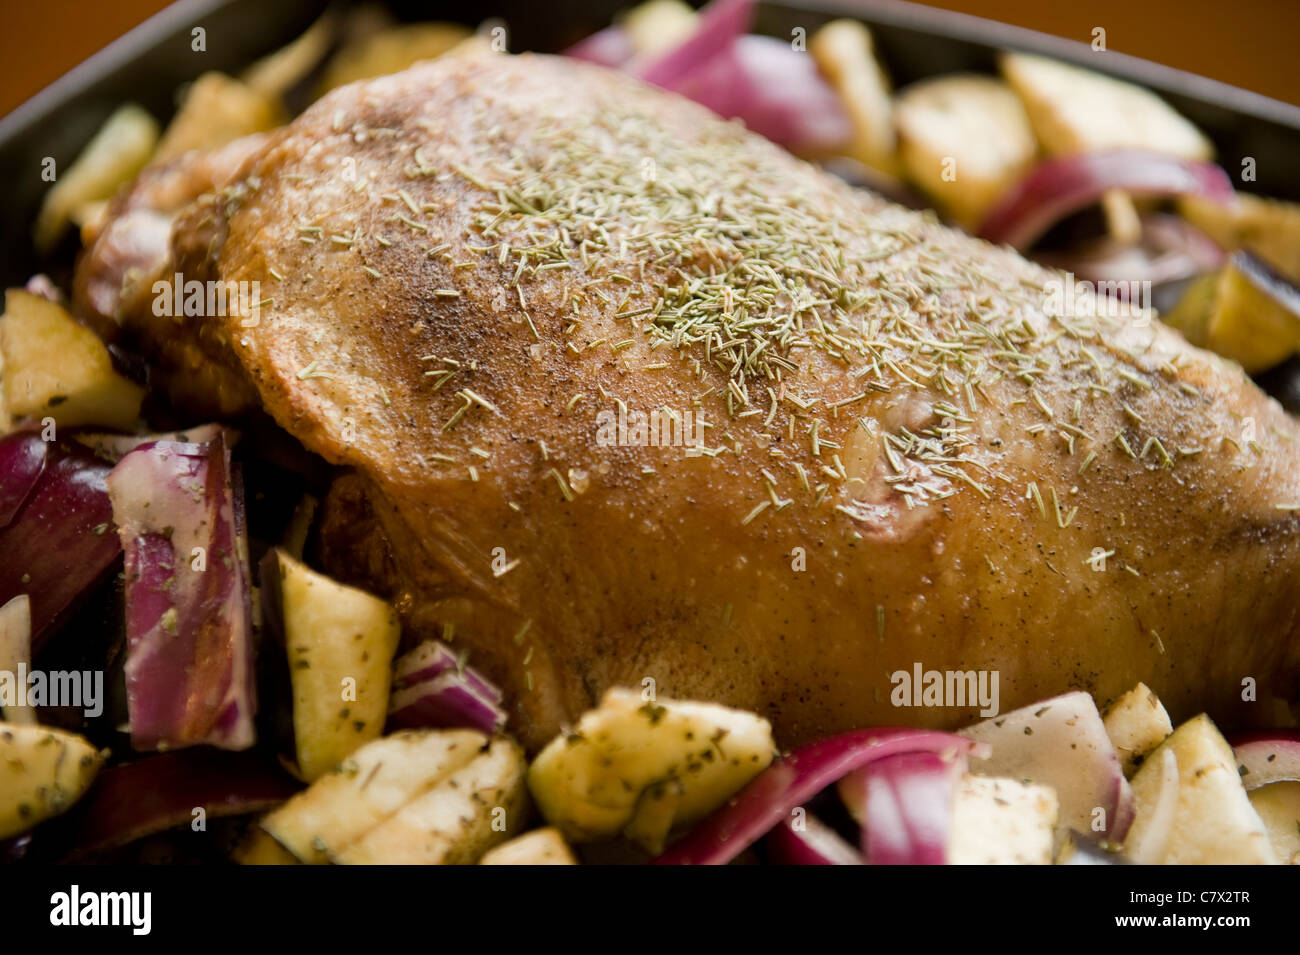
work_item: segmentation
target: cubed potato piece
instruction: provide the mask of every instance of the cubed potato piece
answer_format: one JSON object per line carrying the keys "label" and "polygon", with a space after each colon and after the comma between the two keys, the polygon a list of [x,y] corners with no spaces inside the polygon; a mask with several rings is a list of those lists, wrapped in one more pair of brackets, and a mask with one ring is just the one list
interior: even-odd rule
{"label": "cubed potato piece", "polygon": [[1222,203],[1198,196],[1186,196],[1179,200],[1179,211],[1182,216],[1206,233],[1227,251],[1246,249],[1256,254],[1294,282],[1300,283],[1300,204],[1238,193],[1236,203]]}
{"label": "cubed potato piece", "polygon": [[1265,826],[1275,855],[1281,864],[1300,865],[1300,782],[1287,781],[1274,783],[1261,787],[1249,793],[1250,802]]}
{"label": "cubed potato piece", "polygon": [[900,158],[908,176],[949,216],[967,228],[975,228],[1008,187],[1020,179],[1034,162],[1038,147],[1021,102],[1003,82],[987,76],[956,74],[930,79],[909,86],[898,95],[895,112]]}
{"label": "cubed potato piece", "polygon": [[211,149],[247,135],[272,129],[282,124],[286,118],[280,105],[276,99],[220,72],[209,72],[202,75],[189,86],[179,109],[164,133],[158,147],[154,161],[162,161],[196,149]]}
{"label": "cubed potato piece", "polygon": [[1050,864],[1058,809],[1057,793],[1050,787],[1001,778],[965,774],[960,782],[955,795],[948,855],[949,865]]}
{"label": "cubed potato piece", "polygon": [[321,83],[319,94],[356,81],[399,72],[422,60],[434,59],[451,50],[472,35],[470,30],[459,24],[429,22],[396,26],[381,30],[348,43],[330,62]]}
{"label": "cubed potato piece", "polygon": [[894,109],[889,78],[875,55],[870,31],[858,21],[842,19],[827,24],[813,35],[808,48],[821,72],[836,90],[850,118],[854,134],[845,152],[851,158],[891,176],[901,175],[897,149],[897,136],[894,125]]}
{"label": "cubed potato piece", "polygon": [[529,832],[486,852],[479,861],[480,865],[578,865],[577,860],[560,832],[551,826]]}
{"label": "cubed potato piece", "polygon": [[402,731],[367,744],[348,757],[339,768],[321,778],[264,818],[260,826],[304,863],[322,864],[398,811],[403,806],[470,763],[483,750],[488,738],[473,730]]}
{"label": "cubed potato piece", "polygon": [[519,745],[500,736],[490,743],[488,749],[417,797],[340,852],[332,854],[333,861],[343,864],[403,865],[451,865],[476,863],[487,851],[522,831],[527,821],[528,803],[525,781],[527,764]]}
{"label": "cubed potato piece", "polygon": [[4,315],[0,317],[0,351],[4,363],[3,392],[7,412],[16,417],[53,418],[59,426],[95,425],[130,430],[136,425],[144,390],[115,372],[105,344],[89,329],[76,322],[61,306],[19,288],[6,291]]}
{"label": "cubed potato piece", "polygon": [[27,831],[42,821],[65,812],[86,792],[102,765],[102,755],[90,742],[80,735],[45,726],[0,723],[0,840]]}
{"label": "cubed potato piece", "polygon": [[298,766],[304,779],[311,782],[331,770],[362,745],[382,734],[387,714],[392,662],[400,637],[400,626],[395,611],[386,601],[318,574],[283,551],[277,551],[279,594],[293,693],[293,717]]}
{"label": "cubed potato piece", "polygon": [[1294,294],[1259,269],[1259,262],[1237,255],[1221,270],[1216,284],[1214,304],[1206,329],[1205,346],[1216,353],[1239,363],[1250,374],[1258,373],[1281,363],[1300,348],[1300,302]]}
{"label": "cubed potato piece", "polygon": [[666,52],[690,37],[696,29],[699,17],[695,10],[681,0],[649,0],[627,12],[621,23],[637,56],[647,57]]}
{"label": "cubed potato piece", "polygon": [[1155,753],[1149,756],[1135,778],[1135,791],[1144,773],[1160,771],[1161,762],[1158,758],[1161,749],[1168,747],[1176,756],[1179,776],[1178,799],[1167,849],[1162,862],[1166,864],[1272,864],[1277,861],[1267,832],[1241,784],[1233,751],[1208,717],[1203,714],[1180,725]]}
{"label": "cubed potato piece", "polygon": [[1130,775],[1140,759],[1156,748],[1172,731],[1172,725],[1167,712],[1154,692],[1142,682],[1120,697],[1106,712],[1103,719],[1106,732],[1115,747],[1125,774]]}
{"label": "cubed potato piece", "polygon": [[1041,56],[1022,53],[1006,53],[1001,60],[1002,74],[1023,102],[1033,128],[1045,152],[1054,155],[1117,149],[1142,149],[1194,159],[1210,159],[1214,153],[1211,142],[1196,127],[1149,90],[1108,76]]}
{"label": "cubed potato piece", "polygon": [[48,252],[60,238],[74,211],[88,203],[113,197],[121,186],[132,180],[152,157],[159,138],[159,127],[154,118],[137,105],[127,104],[113,113],[67,171],[56,171],[55,183],[45,197],[34,227],[34,242],[39,252]]}
{"label": "cubed potato piece", "polygon": [[723,803],[771,762],[775,750],[769,722],[754,714],[713,704],[671,700],[645,702],[637,691],[614,688],[606,693],[599,707],[584,714],[572,731],[557,737],[536,757],[529,773],[529,787],[544,817],[572,841],[591,841],[624,833],[651,852],[658,852],[671,827],[696,821]]}
{"label": "cubed potato piece", "polygon": [[1124,854],[1133,862],[1146,865],[1161,864],[1167,854],[1173,835],[1181,784],[1181,774],[1176,756],[1171,748],[1162,746],[1144,762],[1132,782],[1134,797],[1134,817],[1124,842]]}

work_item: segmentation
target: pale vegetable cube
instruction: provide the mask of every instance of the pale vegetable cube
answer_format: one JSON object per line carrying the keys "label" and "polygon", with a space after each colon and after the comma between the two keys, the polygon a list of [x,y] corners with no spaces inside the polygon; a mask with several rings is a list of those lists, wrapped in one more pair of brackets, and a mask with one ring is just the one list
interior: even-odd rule
{"label": "pale vegetable cube", "polygon": [[572,841],[588,841],[624,833],[651,852],[658,852],[672,827],[696,821],[716,808],[770,764],[775,750],[769,722],[753,714],[713,704],[670,700],[646,703],[637,691],[613,688],[605,694],[599,707],[584,714],[572,731],[557,737],[537,756],[529,772],[528,785],[545,819]]}
{"label": "pale vegetable cube", "polygon": [[889,79],[875,55],[872,37],[867,28],[858,21],[843,19],[826,24],[810,40],[809,49],[819,69],[838,93],[852,124],[853,136],[844,153],[859,162],[892,176],[900,175],[897,151],[897,136],[894,126],[894,110]]}
{"label": "pale vegetable cube", "polygon": [[1172,732],[1172,725],[1167,712],[1154,692],[1142,682],[1115,701],[1105,714],[1103,720],[1107,734],[1114,745],[1126,775],[1130,774],[1140,759],[1153,750]]}
{"label": "pale vegetable cube", "polygon": [[277,551],[279,597],[293,691],[293,716],[298,765],[303,778],[311,782],[340,764],[354,750],[382,734],[387,713],[392,662],[401,633],[395,610],[386,601],[320,575],[282,551]]}
{"label": "pale vegetable cube", "polygon": [[283,110],[274,98],[220,72],[207,72],[191,84],[178,111],[167,128],[158,146],[155,162],[165,160],[195,149],[211,149],[247,135],[272,129],[286,121]]}
{"label": "pale vegetable cube", "polygon": [[16,417],[53,418],[58,425],[70,427],[90,424],[130,430],[136,425],[144,389],[116,373],[105,344],[89,329],[76,322],[61,306],[18,288],[6,291],[4,316],[0,317],[0,348],[4,365],[3,389],[6,411]]}
{"label": "pale vegetable cube", "polygon": [[1194,159],[1210,159],[1214,151],[1209,139],[1150,90],[1085,69],[1040,56],[1021,53],[1004,54],[1001,65],[1003,75],[1022,101],[1038,139],[1045,151],[1054,155],[1117,149],[1142,149]]}
{"label": "pale vegetable cube", "polygon": [[[1241,784],[1236,761],[1231,748],[1208,717],[1202,714],[1179,726],[1161,746],[1169,748],[1176,757],[1179,774],[1178,800],[1167,850],[1162,862],[1168,864],[1271,864],[1277,861],[1264,825]],[[1148,770],[1156,772],[1159,750],[1146,761],[1135,782]]]}
{"label": "pale vegetable cube", "polygon": [[1020,101],[1005,84],[994,78],[976,75],[954,74],[916,83],[899,93],[895,112],[901,160],[908,175],[947,214],[965,227],[976,227],[997,200],[1032,166],[1038,146]]}
{"label": "pale vegetable cube", "polygon": [[488,851],[478,862],[482,865],[578,865],[577,860],[562,835],[557,829],[546,827],[527,833]]}
{"label": "pale vegetable cube", "polygon": [[1251,804],[1260,817],[1266,828],[1275,854],[1282,864],[1300,865],[1300,782],[1286,781],[1269,784],[1249,793]]}
{"label": "pale vegetable cube", "polygon": [[35,224],[34,240],[39,252],[47,252],[59,238],[75,210],[87,203],[111,198],[121,186],[133,179],[152,157],[159,135],[158,123],[145,111],[135,104],[127,104],[113,113],[67,171],[56,171],[55,183],[45,198]]}
{"label": "pale vegetable cube", "polygon": [[524,782],[527,766],[521,749],[512,740],[497,738],[470,762],[410,802],[331,858],[340,864],[425,865],[473,864],[488,850],[523,830],[529,805]]}
{"label": "pale vegetable cube", "polygon": [[961,780],[955,795],[948,855],[949,865],[1050,864],[1052,856],[1053,835],[1057,820],[1058,804],[1056,794],[1050,787],[1007,779],[966,774]]}
{"label": "pale vegetable cube", "polygon": [[484,735],[471,730],[402,731],[363,746],[334,771],[322,777],[262,820],[261,827],[303,862],[318,864],[325,862],[414,799],[474,760],[488,740]]}
{"label": "pale vegetable cube", "polygon": [[102,755],[92,744],[80,735],[45,726],[0,723],[0,840],[25,832],[40,822],[65,812],[86,792],[102,764]]}

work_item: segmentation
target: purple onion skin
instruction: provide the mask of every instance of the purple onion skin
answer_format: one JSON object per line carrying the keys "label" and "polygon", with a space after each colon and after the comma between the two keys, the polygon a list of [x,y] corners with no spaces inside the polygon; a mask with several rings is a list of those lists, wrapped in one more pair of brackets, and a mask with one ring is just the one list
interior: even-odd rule
{"label": "purple onion skin", "polygon": [[25,592],[30,597],[32,618],[32,653],[37,655],[58,624],[109,571],[122,551],[113,529],[113,518],[106,485],[109,466],[78,445],[43,441],[44,454],[30,442],[41,438],[26,431],[3,439],[18,473],[13,484],[4,483],[9,505],[18,504],[0,534],[0,605]]}
{"label": "purple onion skin", "polygon": [[302,787],[270,758],[258,752],[227,752],[208,749],[188,749],[146,756],[129,763],[103,769],[84,798],[62,819],[56,820],[58,840],[68,854],[78,858],[124,846],[131,842],[193,821],[195,808],[202,808],[209,818],[267,811],[289,798]]}
{"label": "purple onion skin", "polygon": [[48,454],[48,444],[36,432],[22,431],[5,437],[0,443],[0,528],[6,528],[11,524],[37,484],[44,471]]}
{"label": "purple onion skin", "polygon": [[[241,524],[242,502],[223,434],[205,445],[160,441],[140,446],[123,457],[108,480],[126,556],[127,658],[126,673],[132,742],[137,751],[205,744],[227,749],[243,749],[254,744],[255,693],[247,543]],[[206,566],[200,570],[194,559],[194,547],[204,549]]]}

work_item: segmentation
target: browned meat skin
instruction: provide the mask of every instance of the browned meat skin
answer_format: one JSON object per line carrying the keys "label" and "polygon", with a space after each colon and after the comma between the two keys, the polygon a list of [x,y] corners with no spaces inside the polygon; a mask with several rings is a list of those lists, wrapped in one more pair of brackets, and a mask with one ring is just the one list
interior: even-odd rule
{"label": "browned meat skin", "polygon": [[[185,317],[153,315],[154,283],[160,279],[171,280],[176,269],[183,268],[188,278],[204,281],[209,278],[201,252],[214,240],[211,205],[222,200],[220,191],[236,177],[241,165],[264,147],[266,137],[258,133],[207,152],[191,152],[145,170],[133,186],[113,200],[107,221],[81,258],[73,291],[73,307],[107,342],[122,341],[141,347],[153,362],[153,375],[178,403],[203,414],[223,416],[257,407],[257,398],[232,355],[223,329],[216,323],[191,320],[184,330]],[[178,248],[172,249],[173,235],[178,239]]]}
{"label": "browned meat skin", "polygon": [[[541,57],[486,56],[439,62],[334,92],[270,140],[221,227],[209,261],[223,280],[259,280],[273,301],[256,330],[228,329],[235,352],[268,411],[308,448],[357,472],[335,491],[322,534],[328,569],[383,589],[397,601],[411,637],[447,629],[508,692],[515,728],[536,747],[611,686],[654,679],[661,694],[717,700],[767,713],[785,744],[867,724],[958,725],[974,708],[894,709],[889,674],[914,667],[999,670],[1002,709],[1080,686],[1108,699],[1144,679],[1180,718],[1205,707],[1228,722],[1275,723],[1297,690],[1300,451],[1295,424],[1239,372],[1157,325],[1057,314],[1044,288],[1052,273],[841,184],[694,106],[593,67]],[[703,414],[707,448],[602,446],[596,415],[617,405]],[[1259,703],[1241,703],[1245,677],[1257,681]]]}

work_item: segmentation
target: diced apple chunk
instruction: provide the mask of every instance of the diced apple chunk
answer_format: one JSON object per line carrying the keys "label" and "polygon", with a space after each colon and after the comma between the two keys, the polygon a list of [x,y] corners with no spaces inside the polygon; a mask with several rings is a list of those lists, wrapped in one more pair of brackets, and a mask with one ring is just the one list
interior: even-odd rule
{"label": "diced apple chunk", "polygon": [[546,827],[525,834],[488,851],[480,860],[480,865],[577,865],[577,861],[561,833],[556,828]]}
{"label": "diced apple chunk", "polygon": [[699,820],[721,804],[771,763],[774,752],[770,723],[754,714],[713,704],[671,700],[645,702],[637,691],[610,689],[597,708],[583,715],[573,730],[556,738],[537,756],[529,772],[529,787],[544,817],[572,841],[588,841],[625,833],[651,852],[658,852],[672,827]]}
{"label": "diced apple chunk", "polygon": [[82,736],[46,726],[0,723],[0,840],[19,834],[71,807],[88,789],[102,763],[102,754]]}
{"label": "diced apple chunk", "polygon": [[262,827],[303,862],[321,865],[418,796],[470,763],[481,751],[488,739],[472,730],[402,731],[367,744],[348,757],[340,766],[263,818]]}
{"label": "diced apple chunk", "polygon": [[949,864],[957,865],[1024,864],[1047,864],[1051,863],[1054,831],[1057,822],[1058,802],[1056,794],[1050,787],[1003,778],[965,774],[958,785],[954,802],[951,837],[948,854]]}
{"label": "diced apple chunk", "polygon": [[1142,682],[1120,697],[1106,712],[1103,719],[1107,734],[1114,745],[1126,775],[1130,775],[1139,760],[1157,747],[1172,731],[1172,725],[1167,712],[1154,692]]}
{"label": "diced apple chunk", "polygon": [[91,424],[129,430],[136,424],[144,389],[116,373],[105,344],[89,329],[79,324],[61,306],[19,288],[6,291],[4,316],[0,317],[0,351],[3,355],[3,390],[6,412],[16,417],[52,417],[58,425],[70,427]]}

